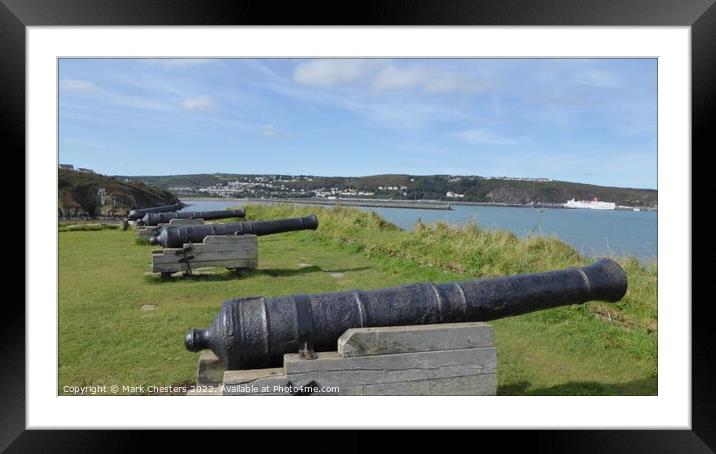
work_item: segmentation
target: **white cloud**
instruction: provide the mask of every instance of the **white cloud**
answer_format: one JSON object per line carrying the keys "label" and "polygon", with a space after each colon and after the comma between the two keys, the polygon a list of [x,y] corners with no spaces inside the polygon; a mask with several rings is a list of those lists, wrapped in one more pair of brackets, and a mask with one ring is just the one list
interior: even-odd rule
{"label": "white cloud", "polygon": [[66,79],[61,82],[62,88],[68,91],[85,91],[90,90],[95,88],[95,85],[91,82],[83,80],[70,80]]}
{"label": "white cloud", "polygon": [[[85,108],[94,108],[95,110],[101,105],[112,104],[136,109],[160,111],[167,111],[175,109],[171,104],[161,99],[154,97],[127,95],[123,93],[107,90],[99,87],[88,81],[66,79],[61,81],[61,86],[63,90],[77,92],[82,92],[87,94],[87,96],[95,100],[94,106],[85,106]],[[66,101],[63,105],[67,105]]]}
{"label": "white cloud", "polygon": [[376,89],[401,89],[421,85],[430,76],[426,70],[419,68],[406,68],[400,69],[394,66],[390,66],[381,71],[374,79],[373,84]]}
{"label": "white cloud", "polygon": [[[176,110],[176,105],[172,105],[173,101],[168,100],[154,96],[147,96],[129,95],[121,92],[109,90],[100,87],[91,82],[77,79],[65,79],[60,82],[62,90],[73,92],[81,92],[85,94],[87,99],[92,99],[93,103],[79,107],[86,109],[98,109],[104,105],[112,104],[136,109],[162,111]],[[66,101],[63,101],[63,105],[68,105]],[[75,107],[79,106],[75,103]]]}
{"label": "white cloud", "polygon": [[391,64],[386,60],[354,59],[326,59],[324,60],[313,60],[296,66],[293,76],[294,81],[300,84],[316,86],[327,86],[354,83],[363,81],[372,82],[373,89],[382,90],[394,90],[416,88],[429,93],[446,93],[450,92],[467,93],[483,92],[494,86],[491,74],[483,72],[465,74],[444,69],[433,68],[424,66],[408,66]]}
{"label": "white cloud", "polygon": [[327,90],[315,88],[292,86],[281,83],[272,83],[267,87],[275,92],[291,98],[314,104],[328,105],[357,114],[383,127],[394,129],[423,127],[435,119],[445,120],[449,119],[470,120],[470,117],[459,110],[423,100],[418,101],[392,100],[377,96],[373,92],[366,95],[364,91],[356,90],[348,90],[344,93],[340,94]]}
{"label": "white cloud", "polygon": [[314,60],[304,63],[299,64],[294,71],[293,77],[295,81],[301,84],[323,86],[341,84],[354,82],[363,78],[370,74],[377,66],[382,64],[378,61],[351,59],[336,59],[334,60]]}
{"label": "white cloud", "polygon": [[191,111],[206,111],[210,110],[214,107],[214,103],[210,97],[206,95],[202,95],[198,96],[188,97],[182,100],[181,105],[184,110]]}
{"label": "white cloud", "polygon": [[576,77],[576,82],[579,84],[596,87],[607,88],[617,88],[623,85],[621,78],[617,75],[609,71],[597,69],[588,69],[579,72]]}
{"label": "white cloud", "polygon": [[375,76],[373,83],[374,89],[383,90],[417,88],[430,93],[447,93],[451,92],[464,93],[472,93],[484,91],[492,86],[486,74],[482,74],[479,78],[474,74],[463,74],[417,66],[409,67],[388,66]]}
{"label": "white cloud", "polygon": [[501,137],[482,130],[467,130],[451,134],[449,135],[467,143],[475,145],[480,144],[507,145],[512,145],[520,142],[517,140]]}
{"label": "white cloud", "polygon": [[[359,115],[382,127],[390,129],[421,128],[435,120],[446,121],[446,119],[469,121],[471,117],[467,116],[461,109],[417,97],[404,96],[400,92],[397,98],[386,96],[377,96],[374,91],[361,89],[371,88],[375,76],[391,63],[387,60],[314,60],[298,65],[293,74],[293,80],[285,80],[264,65],[254,62],[253,67],[260,73],[265,75],[263,88],[268,89],[281,95],[312,104],[327,105]],[[363,82],[364,86],[356,88],[354,84],[345,88],[325,89],[329,82],[338,84],[337,80]],[[429,88],[438,92],[440,86],[436,83]],[[318,86],[319,81],[325,85]],[[310,82],[313,86],[305,85]]]}

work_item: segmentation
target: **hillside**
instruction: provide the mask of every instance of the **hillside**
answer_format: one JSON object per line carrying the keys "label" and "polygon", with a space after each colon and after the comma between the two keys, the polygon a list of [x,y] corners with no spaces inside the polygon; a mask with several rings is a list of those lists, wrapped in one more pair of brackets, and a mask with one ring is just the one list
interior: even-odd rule
{"label": "hillside", "polygon": [[658,204],[658,194],[657,190],[600,186],[572,182],[542,179],[490,178],[476,176],[431,175],[426,176],[391,174],[357,177],[293,176],[281,175],[246,175],[221,173],[217,174],[206,174],[132,177],[142,182],[170,190],[182,196],[222,196],[260,198],[349,196],[402,200],[438,200],[526,205],[539,204],[564,204],[568,199],[591,200],[594,196],[600,200],[626,206],[656,208]]}
{"label": "hillside", "polygon": [[171,192],[136,181],[122,181],[116,178],[90,173],[72,170],[59,169],[58,180],[58,197],[59,217],[98,216],[125,216],[130,209],[137,207],[146,207],[170,204],[178,201],[177,197]]}

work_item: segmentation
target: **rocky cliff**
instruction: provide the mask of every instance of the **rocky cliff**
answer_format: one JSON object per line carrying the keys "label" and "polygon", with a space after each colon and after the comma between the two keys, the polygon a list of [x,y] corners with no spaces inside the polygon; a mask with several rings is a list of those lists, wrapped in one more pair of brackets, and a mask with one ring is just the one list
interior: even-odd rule
{"label": "rocky cliff", "polygon": [[79,171],[59,169],[58,182],[58,204],[60,217],[73,217],[86,216],[90,217],[105,216],[126,216],[130,209],[171,204],[179,202],[177,197],[169,191],[150,186],[140,182],[129,180],[121,180],[111,177]]}

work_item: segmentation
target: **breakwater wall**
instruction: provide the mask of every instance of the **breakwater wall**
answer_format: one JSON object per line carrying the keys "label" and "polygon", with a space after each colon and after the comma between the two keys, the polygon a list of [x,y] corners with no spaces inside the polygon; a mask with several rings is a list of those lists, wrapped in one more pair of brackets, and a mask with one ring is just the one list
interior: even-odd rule
{"label": "breakwater wall", "polygon": [[370,207],[393,208],[420,209],[439,210],[452,210],[450,203],[418,201],[402,200],[381,200],[359,199],[321,199],[312,198],[308,199],[264,199],[260,201],[265,202],[294,203],[320,205]]}

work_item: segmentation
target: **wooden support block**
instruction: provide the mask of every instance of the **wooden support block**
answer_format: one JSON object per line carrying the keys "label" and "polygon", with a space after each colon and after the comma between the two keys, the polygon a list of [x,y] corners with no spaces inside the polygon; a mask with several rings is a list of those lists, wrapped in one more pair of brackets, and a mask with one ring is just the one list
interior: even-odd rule
{"label": "wooden support block", "polygon": [[297,354],[284,354],[284,368],[225,371],[223,377],[224,395],[275,395],[296,394],[308,389],[310,394],[351,395],[495,395],[497,384],[497,356],[491,326],[485,323],[457,323],[453,324],[351,329],[342,336],[338,343],[342,352],[319,352],[317,358],[312,360],[303,359]]}
{"label": "wooden support block", "polygon": [[184,248],[168,248],[152,252],[151,258],[152,262],[152,272],[159,273],[171,273],[199,268],[214,267],[221,267],[235,269],[257,268],[258,262],[258,243],[256,235],[225,236],[212,236],[206,237],[202,243],[184,244]]}
{"label": "wooden support block", "polygon": [[342,357],[336,352],[319,353],[318,358],[314,360],[300,359],[296,353],[284,356],[284,367],[286,375],[297,381],[305,381],[310,378],[323,385],[350,386],[365,384],[406,383],[415,381],[492,374],[496,374],[496,351],[494,347],[477,348],[376,355],[347,358]]}
{"label": "wooden support block", "polygon": [[214,395],[215,396],[222,395],[222,391],[221,386],[224,372],[223,363],[214,353],[209,350],[205,350],[200,353],[198,362],[195,388],[187,392],[187,395],[196,396]]}
{"label": "wooden support block", "polygon": [[212,352],[209,350],[201,351],[198,363],[196,380],[198,385],[218,385],[222,382],[224,370],[222,361]]}
{"label": "wooden support block", "polygon": [[255,235],[210,235],[204,238],[203,244],[207,245],[211,245],[218,244],[216,245],[227,244],[233,244],[239,239],[247,237],[255,237]]}
{"label": "wooden support block", "polygon": [[247,260],[231,259],[233,260],[219,261],[206,261],[196,262],[192,261],[188,267],[185,263],[173,263],[156,265],[152,267],[152,272],[157,273],[173,273],[182,271],[183,272],[189,271],[189,269],[210,268],[216,268],[216,267],[233,269],[252,268],[256,268],[257,264],[257,260]]}
{"label": "wooden support block", "polygon": [[381,327],[349,329],[338,339],[338,354],[344,357],[348,357],[403,353],[436,350],[447,350],[467,348],[488,347],[494,345],[493,330],[489,324],[482,322],[460,323],[407,326],[398,331],[393,327]]}
{"label": "wooden support block", "polygon": [[[232,250],[232,243],[222,243],[218,244],[214,243],[197,243],[201,245],[201,251],[204,253],[225,253]],[[258,245],[254,243],[249,241],[243,243],[241,249],[243,251],[245,251],[250,254],[256,254],[257,249]],[[184,247],[190,247],[194,248],[198,245],[196,244],[189,245],[188,242]],[[181,250],[184,248],[175,248]]]}
{"label": "wooden support block", "polygon": [[496,374],[482,374],[475,376],[470,375],[403,382],[391,383],[350,385],[340,387],[340,395],[434,395],[453,396],[457,395],[476,396],[496,396],[497,378]]}
{"label": "wooden support block", "polygon": [[[195,256],[190,260],[205,262],[239,260],[250,260],[256,257],[256,250],[244,250],[230,251],[212,252],[198,251],[193,248],[186,251],[186,256]],[[185,254],[181,252],[180,253],[160,254],[156,254],[152,256],[153,265],[159,265],[177,263],[177,258],[182,258]]]}

